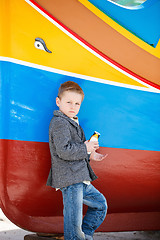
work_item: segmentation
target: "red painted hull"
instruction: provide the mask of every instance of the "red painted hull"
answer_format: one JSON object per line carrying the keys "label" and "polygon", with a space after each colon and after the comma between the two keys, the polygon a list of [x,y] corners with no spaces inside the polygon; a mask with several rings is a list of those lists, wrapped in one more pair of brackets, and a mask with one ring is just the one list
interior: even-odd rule
{"label": "red painted hull", "polygon": [[[109,148],[100,148],[100,152],[109,154],[107,158],[103,161],[92,165],[92,166],[99,178],[93,183],[106,197],[108,201],[109,209],[107,218],[99,229],[99,231],[149,230],[148,229],[156,230],[160,228],[160,177],[159,173],[160,169],[160,152]],[[0,152],[2,153],[0,157],[0,186],[1,206],[7,216],[14,222],[21,227],[28,230],[36,232],[63,232],[63,219],[62,215],[63,210],[61,192],[46,186],[46,182],[50,166],[50,156],[48,143],[44,143],[7,140],[0,140]]]}

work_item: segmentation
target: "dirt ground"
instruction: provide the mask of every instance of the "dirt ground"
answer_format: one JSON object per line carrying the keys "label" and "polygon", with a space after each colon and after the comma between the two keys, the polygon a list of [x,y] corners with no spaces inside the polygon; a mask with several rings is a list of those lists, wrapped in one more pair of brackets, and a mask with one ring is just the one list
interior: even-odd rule
{"label": "dirt ground", "polygon": [[[94,240],[160,240],[160,231],[136,231],[132,232],[120,232],[100,233],[96,233],[94,236]],[[24,236],[28,235],[32,235],[33,233],[21,229],[9,221],[0,209],[0,240],[24,240]],[[42,240],[45,240],[45,238],[42,238]],[[51,240],[54,238],[50,238]]]}

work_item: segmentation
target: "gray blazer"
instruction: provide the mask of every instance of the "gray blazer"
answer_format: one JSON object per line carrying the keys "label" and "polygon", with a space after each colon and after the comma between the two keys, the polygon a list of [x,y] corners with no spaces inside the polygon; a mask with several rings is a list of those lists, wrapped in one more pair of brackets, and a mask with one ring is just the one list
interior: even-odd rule
{"label": "gray blazer", "polygon": [[61,188],[66,187],[73,184],[85,181],[93,181],[98,177],[94,173],[89,163],[86,145],[84,144],[85,138],[84,132],[80,126],[73,120],[68,117],[60,111],[54,111],[54,115],[50,123],[49,130],[49,144],[51,156],[51,169],[47,181],[47,185],[56,188]]}

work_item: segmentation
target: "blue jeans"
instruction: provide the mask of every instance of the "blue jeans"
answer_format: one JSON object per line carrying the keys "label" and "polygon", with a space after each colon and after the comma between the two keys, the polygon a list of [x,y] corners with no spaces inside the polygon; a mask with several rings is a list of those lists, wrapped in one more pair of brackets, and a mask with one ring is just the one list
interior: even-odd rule
{"label": "blue jeans", "polygon": [[[63,203],[64,207],[63,211],[64,219],[64,239],[67,240],[80,240],[84,239],[91,240],[93,239],[93,235],[95,231],[101,224],[104,220],[107,212],[107,203],[105,197],[91,184],[87,185],[83,183],[77,183],[61,189],[63,197]],[[86,214],[83,219],[83,204],[87,205],[88,209]]]}

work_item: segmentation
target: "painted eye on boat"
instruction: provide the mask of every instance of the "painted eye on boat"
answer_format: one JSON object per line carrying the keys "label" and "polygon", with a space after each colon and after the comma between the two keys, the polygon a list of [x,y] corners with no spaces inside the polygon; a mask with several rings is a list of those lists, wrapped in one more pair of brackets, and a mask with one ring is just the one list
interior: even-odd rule
{"label": "painted eye on boat", "polygon": [[39,38],[35,38],[35,41],[34,46],[38,49],[43,50],[49,53],[53,53],[47,48],[46,44],[43,39]]}

